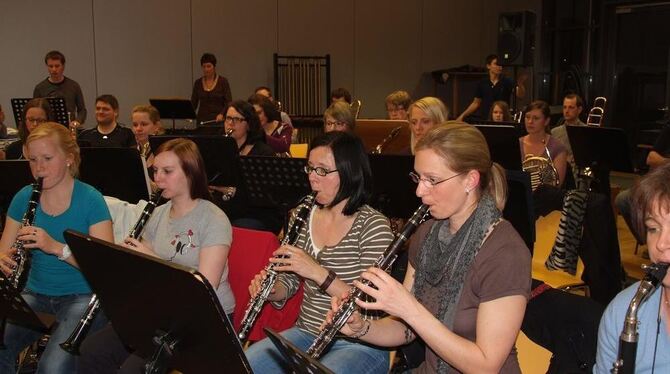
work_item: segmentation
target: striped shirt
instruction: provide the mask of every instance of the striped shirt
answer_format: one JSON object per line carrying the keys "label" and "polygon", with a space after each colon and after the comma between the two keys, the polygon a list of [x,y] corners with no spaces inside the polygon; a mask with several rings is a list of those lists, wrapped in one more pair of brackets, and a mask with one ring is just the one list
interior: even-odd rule
{"label": "striped shirt", "polygon": [[[360,208],[349,231],[335,247],[324,246],[318,253],[313,244],[311,236],[311,218],[316,208],[313,209],[307,222],[301,229],[296,246],[303,249],[318,261],[321,266],[334,272],[338,278],[351,286],[353,281],[359,278],[362,272],[373,265],[393,240],[393,236],[387,218],[369,206],[365,205]],[[319,290],[319,284],[311,280],[306,280],[304,284],[304,297],[296,326],[302,330],[316,335],[330,307],[330,295]],[[278,277],[278,281],[286,287],[288,297],[294,295],[299,287],[301,278],[294,273],[281,273]],[[377,318],[370,315],[362,314],[367,318]],[[280,302],[275,305],[284,304]]]}

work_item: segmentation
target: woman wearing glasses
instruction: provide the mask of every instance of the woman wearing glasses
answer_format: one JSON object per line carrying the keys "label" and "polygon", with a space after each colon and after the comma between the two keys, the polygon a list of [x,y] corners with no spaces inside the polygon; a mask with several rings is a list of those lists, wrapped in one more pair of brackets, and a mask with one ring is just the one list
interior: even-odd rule
{"label": "woman wearing glasses", "polygon": [[[311,187],[316,193],[316,205],[308,216],[308,221],[302,228],[295,246],[282,246],[273,254],[288,256],[280,261],[271,258],[272,262],[283,264],[275,267],[280,273],[278,280],[268,299],[278,308],[299,289],[300,281],[304,279],[304,297],[300,314],[294,327],[280,333],[303,351],[313,342],[330,307],[330,297],[347,291],[363,270],[371,266],[392,241],[393,237],[387,219],[366,204],[370,197],[372,181],[370,167],[362,142],[356,137],[344,132],[338,131],[320,135],[312,141],[306,168]],[[321,362],[336,373],[348,372],[363,373],[387,373],[389,363],[388,351],[346,340],[338,339],[322,357]],[[266,339],[252,345],[245,353],[255,373],[280,373],[287,367],[270,341]],[[250,284],[250,294],[255,295],[265,274],[261,271]],[[373,319],[377,315],[364,313],[369,318]]]}
{"label": "woman wearing glasses", "polygon": [[250,103],[240,100],[235,100],[228,106],[224,120],[226,134],[230,132],[230,136],[236,141],[241,156],[274,156],[275,152],[266,142],[265,135],[258,116]]}
{"label": "woman wearing glasses", "polygon": [[355,120],[350,107],[346,102],[338,101],[334,101],[326,110],[323,117],[324,123],[324,132],[339,131],[343,131],[353,133],[355,125]]}
{"label": "woman wearing glasses", "polygon": [[[506,196],[506,181],[502,167],[491,160],[485,138],[476,128],[465,124],[447,124],[429,131],[417,144],[412,179],[418,183],[416,193],[429,208],[433,218],[420,226],[412,238],[409,249],[409,264],[403,285],[386,273],[375,268],[368,269],[361,276],[374,284],[376,289],[354,281],[355,285],[373,298],[374,302],[356,301],[362,309],[386,311],[390,316],[380,320],[370,320],[355,312],[342,330],[344,334],[372,345],[391,347],[407,344],[419,336],[429,348],[418,372],[487,372],[520,373],[514,345],[522,321],[531,283],[531,254],[510,223],[500,217]],[[338,302],[336,297],[333,301],[334,308]]]}
{"label": "woman wearing glasses", "polygon": [[23,109],[22,116],[22,120],[19,124],[19,140],[16,141],[7,146],[5,150],[5,156],[8,160],[24,158],[24,144],[29,134],[39,125],[49,121],[52,117],[52,110],[46,98],[36,98],[27,102]]}

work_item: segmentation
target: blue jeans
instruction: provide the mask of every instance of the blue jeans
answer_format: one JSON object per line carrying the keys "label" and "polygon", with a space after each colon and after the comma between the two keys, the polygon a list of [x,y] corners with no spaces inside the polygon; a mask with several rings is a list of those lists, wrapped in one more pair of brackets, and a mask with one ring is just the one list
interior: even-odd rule
{"label": "blue jeans", "polygon": [[[56,317],[49,341],[44,352],[41,357],[38,366],[37,373],[75,373],[75,356],[71,355],[60,348],[59,344],[66,340],[79,322],[91,298],[92,294],[81,294],[61,296],[46,296],[29,291],[25,291],[21,294],[34,311],[54,315]],[[14,373],[17,356],[24,349],[44,335],[45,333],[7,322],[4,338],[6,349],[0,351],[0,373]],[[102,326],[106,318],[100,312],[94,321],[89,332],[94,331]]]}
{"label": "blue jeans", "polygon": [[[389,351],[382,349],[376,348],[341,338],[336,338],[329,349],[320,357],[320,362],[335,373],[387,373],[389,368]],[[245,352],[245,354],[255,374],[290,372],[286,362],[268,337],[250,346]],[[304,352],[315,339],[314,335],[294,327],[282,332],[280,334]]]}

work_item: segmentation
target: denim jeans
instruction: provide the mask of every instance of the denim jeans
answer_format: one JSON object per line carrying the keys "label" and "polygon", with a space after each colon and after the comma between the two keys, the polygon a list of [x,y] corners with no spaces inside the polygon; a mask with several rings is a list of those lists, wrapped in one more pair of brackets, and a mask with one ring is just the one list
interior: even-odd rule
{"label": "denim jeans", "polygon": [[[389,351],[382,349],[376,348],[337,337],[329,348],[320,358],[320,362],[335,373],[387,373],[389,368]],[[268,337],[250,346],[245,352],[245,354],[255,374],[290,372],[286,362]],[[303,351],[307,350],[314,340],[316,336],[293,327],[280,334]]]}
{"label": "denim jeans", "polygon": [[[66,340],[79,322],[91,298],[92,294],[81,294],[61,296],[46,296],[29,291],[25,291],[21,294],[34,311],[53,315],[56,317],[49,341],[44,352],[41,357],[38,366],[37,373],[66,373],[70,374],[75,372],[75,356],[71,355],[60,348],[59,344]],[[16,360],[19,353],[24,349],[44,335],[42,332],[7,322],[4,338],[6,350],[0,350],[0,373],[14,373]],[[106,318],[100,312],[93,322],[90,332],[102,326]]]}

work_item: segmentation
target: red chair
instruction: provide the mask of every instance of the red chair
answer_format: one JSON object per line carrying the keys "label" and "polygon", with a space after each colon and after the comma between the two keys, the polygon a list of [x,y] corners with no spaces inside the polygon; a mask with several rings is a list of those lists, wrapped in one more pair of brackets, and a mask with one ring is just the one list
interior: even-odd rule
{"label": "red chair", "polygon": [[[236,301],[233,324],[236,331],[238,331],[247,305],[250,298],[248,288],[254,276],[258,273],[268,264],[268,260],[279,246],[279,242],[276,236],[269,232],[233,227],[233,241],[228,258],[229,270],[229,282]],[[249,334],[248,340],[252,342],[265,338],[264,327],[269,327],[276,331],[282,331],[293,326],[298,316],[303,296],[302,285],[296,295],[288,300],[282,309],[276,309],[268,302],[263,308]]]}

